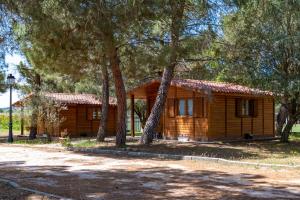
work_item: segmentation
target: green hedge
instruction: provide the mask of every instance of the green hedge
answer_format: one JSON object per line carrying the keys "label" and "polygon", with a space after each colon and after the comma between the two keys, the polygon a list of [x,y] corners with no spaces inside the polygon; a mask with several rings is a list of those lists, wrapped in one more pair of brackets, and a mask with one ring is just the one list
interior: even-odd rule
{"label": "green hedge", "polygon": [[[5,129],[5,130],[9,128],[9,114],[5,113],[1,113],[0,116],[0,128],[1,130]],[[20,130],[21,128],[21,119],[20,114],[13,114],[13,130]],[[25,116],[24,119],[24,127],[29,126],[27,125],[29,121],[29,120],[28,116]]]}

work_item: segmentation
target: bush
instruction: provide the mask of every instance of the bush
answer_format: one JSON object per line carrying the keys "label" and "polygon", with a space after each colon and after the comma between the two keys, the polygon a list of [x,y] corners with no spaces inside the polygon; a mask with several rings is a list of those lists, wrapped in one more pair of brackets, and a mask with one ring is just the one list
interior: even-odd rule
{"label": "bush", "polygon": [[64,138],[60,141],[60,142],[63,147],[72,147],[73,146],[71,142],[71,139],[68,137]]}
{"label": "bush", "polygon": [[[7,113],[0,113],[0,129],[9,129],[9,114]],[[13,119],[13,130],[20,130],[21,128],[21,117],[19,113],[14,113],[12,117]],[[29,117],[25,115],[24,118],[24,127],[26,127],[29,122]]]}

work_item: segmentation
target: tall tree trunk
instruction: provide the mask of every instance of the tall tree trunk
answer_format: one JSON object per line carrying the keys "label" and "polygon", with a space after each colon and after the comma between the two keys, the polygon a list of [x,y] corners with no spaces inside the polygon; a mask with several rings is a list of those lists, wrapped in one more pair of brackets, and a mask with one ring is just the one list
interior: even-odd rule
{"label": "tall tree trunk", "polygon": [[293,125],[296,123],[297,119],[297,118],[293,116],[291,117],[290,117],[288,121],[281,134],[281,142],[287,143],[288,142],[289,136],[291,132]]}
{"label": "tall tree trunk", "polygon": [[105,65],[103,65],[101,66],[102,74],[102,82],[103,80],[102,87],[102,106],[101,119],[99,129],[97,135],[97,141],[99,142],[103,142],[106,136],[107,128],[108,117],[109,107],[109,76],[107,68]]}
{"label": "tall tree trunk", "polygon": [[117,125],[116,142],[116,146],[120,147],[125,145],[126,141],[126,92],[120,67],[120,61],[118,55],[118,49],[113,47],[110,52],[109,56],[112,74],[114,79],[118,108],[117,106]]}
{"label": "tall tree trunk", "polygon": [[155,102],[155,103],[147,120],[144,129],[140,142],[144,144],[148,144],[152,142],[156,129],[158,126],[160,121],[160,117],[163,111],[171,81],[173,77],[174,71],[174,66],[170,66],[170,67],[165,68],[163,74],[161,82]]}
{"label": "tall tree trunk", "polygon": [[31,117],[31,123],[30,128],[29,139],[31,140],[36,139],[37,131],[37,126],[38,116],[38,112],[36,108],[33,108],[32,114]]}
{"label": "tall tree trunk", "polygon": [[285,124],[288,117],[288,110],[287,105],[283,104],[282,104],[279,110],[276,120],[276,133],[279,137],[282,133],[282,130],[284,126],[284,124]]}
{"label": "tall tree trunk", "polygon": [[30,140],[36,139],[38,122],[38,109],[40,101],[39,100],[39,95],[41,84],[41,78],[39,74],[35,73],[34,76],[34,81],[32,101],[32,108],[31,123],[29,137]]}
{"label": "tall tree trunk", "polygon": [[147,144],[152,143],[155,132],[159,124],[160,118],[163,111],[169,88],[174,74],[174,70],[179,56],[179,39],[183,26],[183,20],[185,4],[185,1],[172,1],[170,6],[172,7],[172,18],[170,34],[171,36],[171,49],[170,66],[165,67],[161,81],[157,96],[153,107],[151,111],[150,115],[147,120],[143,134],[141,138],[140,143]]}

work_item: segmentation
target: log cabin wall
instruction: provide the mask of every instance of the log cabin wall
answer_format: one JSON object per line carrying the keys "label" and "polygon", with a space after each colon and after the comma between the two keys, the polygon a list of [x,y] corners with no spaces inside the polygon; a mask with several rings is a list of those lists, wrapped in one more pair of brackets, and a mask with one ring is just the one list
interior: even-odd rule
{"label": "log cabin wall", "polygon": [[[59,137],[63,136],[67,134],[71,137],[92,136],[96,136],[97,134],[100,123],[100,117],[101,106],[89,105],[85,105],[80,104],[76,105],[68,105],[66,110],[61,110],[59,115],[61,122],[59,127],[53,127],[50,125],[39,121],[38,126],[38,134],[44,134],[47,130],[52,136]],[[110,106],[109,108],[108,125],[107,136],[111,136],[115,135],[116,129],[117,106]],[[93,119],[93,111],[97,111],[96,119]]]}
{"label": "log cabin wall", "polygon": [[[267,137],[274,136],[274,99],[271,97],[256,97],[246,96],[224,95],[214,95],[210,104],[210,110],[208,127],[208,140],[223,139],[235,139],[244,138],[244,134],[251,134],[255,137]],[[256,101],[255,106],[256,112],[255,116],[247,116],[243,117],[237,116],[236,109],[236,99],[252,99]]]}
{"label": "log cabin wall", "polygon": [[[207,141],[205,140],[239,139],[244,138],[245,134],[251,134],[255,137],[270,137],[274,136],[274,99],[269,91],[261,91],[237,85],[224,83],[218,83],[206,81],[185,79],[187,80],[174,80],[169,89],[167,98],[161,122],[162,128],[157,131],[162,133],[164,138],[169,139],[178,139],[179,136],[183,136],[193,140],[198,140]],[[149,114],[154,103],[159,86],[159,81],[152,81],[136,88],[128,92],[128,96],[146,100],[148,104],[147,114]],[[191,99],[193,102],[193,114],[187,113]],[[200,88],[207,88],[207,91],[201,91]],[[182,114],[183,107],[185,107],[185,112]],[[179,114],[179,105],[181,106]],[[244,113],[241,115],[241,110]]]}
{"label": "log cabin wall", "polygon": [[[208,127],[207,120],[207,116],[195,116],[194,114],[197,107],[195,99],[205,98],[205,95],[200,93],[172,86],[169,90],[166,104],[163,117],[164,124],[163,133],[164,137],[168,139],[176,139],[180,136],[186,137],[193,140],[203,140],[203,138],[206,138]],[[178,101],[181,99],[193,99],[193,116],[178,116]],[[174,112],[173,114],[169,112]],[[207,103],[207,97],[206,100]]]}

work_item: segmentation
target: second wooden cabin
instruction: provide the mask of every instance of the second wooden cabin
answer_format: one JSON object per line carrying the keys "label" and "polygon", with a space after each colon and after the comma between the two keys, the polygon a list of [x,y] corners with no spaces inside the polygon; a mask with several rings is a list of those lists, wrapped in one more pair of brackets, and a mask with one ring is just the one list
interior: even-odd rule
{"label": "second wooden cabin", "polygon": [[[160,121],[160,125],[157,132],[167,139],[177,139],[181,137],[191,140],[199,140],[204,141],[211,140],[242,139],[246,137],[274,137],[274,98],[271,92],[254,89],[239,85],[207,81],[186,79],[176,79],[171,82],[171,86],[168,92],[167,101]],[[149,114],[154,104],[160,83],[158,80],[153,80],[129,91],[128,95],[133,103],[135,99],[142,99],[146,100],[148,113]]]}
{"label": "second wooden cabin", "polygon": [[[45,134],[47,131],[51,136],[60,137],[68,136],[71,137],[75,137],[96,136],[101,122],[100,118],[102,102],[95,95],[91,94],[82,94],[60,93],[45,93],[41,95],[42,99],[40,103],[41,104],[48,102],[48,104],[52,104],[53,102],[53,108],[57,110],[57,113],[59,122],[55,123],[51,123],[51,118],[44,120],[40,112],[37,126],[38,130],[37,131],[39,135]],[[116,132],[117,108],[116,99],[111,97],[110,96],[109,102],[108,123],[107,132],[107,136],[114,136]],[[30,103],[30,99],[32,98],[32,94],[25,98],[14,103],[14,107],[23,107]],[[49,105],[45,108],[45,109],[49,109]]]}

